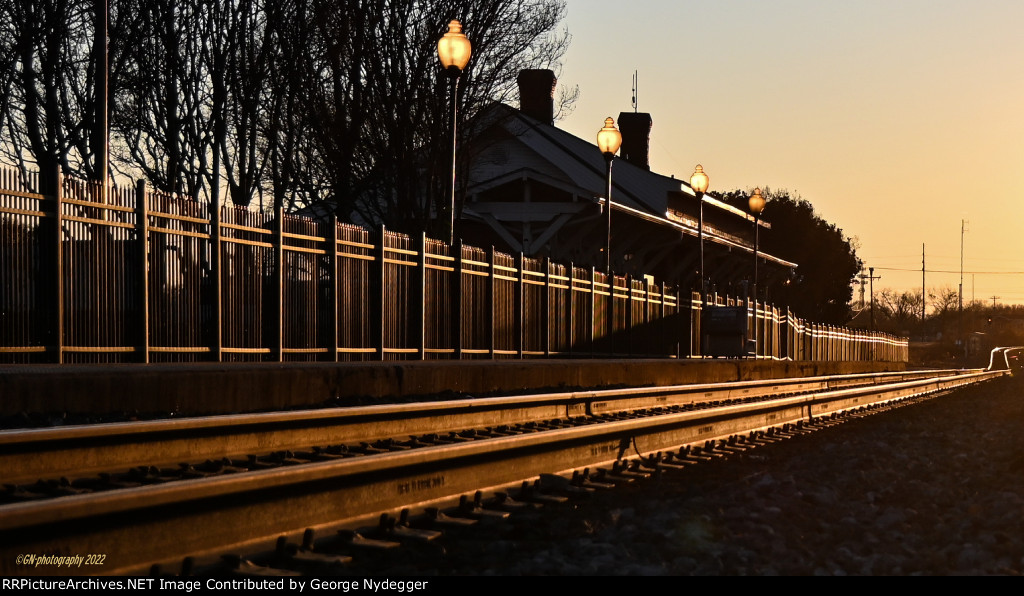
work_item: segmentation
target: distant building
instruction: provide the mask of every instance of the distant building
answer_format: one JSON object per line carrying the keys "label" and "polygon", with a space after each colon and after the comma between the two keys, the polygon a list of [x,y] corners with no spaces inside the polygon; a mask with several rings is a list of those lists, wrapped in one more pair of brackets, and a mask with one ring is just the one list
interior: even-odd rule
{"label": "distant building", "polygon": [[[474,127],[481,132],[467,143],[473,153],[468,173],[464,207],[457,228],[465,243],[481,246],[494,244],[502,250],[604,268],[607,222],[604,205],[606,162],[593,141],[578,138],[553,125],[555,76],[550,70],[532,70],[519,74],[521,110],[497,103],[483,113]],[[688,182],[650,172],[648,161],[651,115],[640,113],[621,113],[617,122],[623,137],[620,155],[613,163],[611,265],[617,273],[650,274],[659,279],[696,289],[699,266],[698,203]],[[718,291],[741,295],[753,274],[753,216],[706,196],[704,208],[705,273]],[[768,284],[786,278],[797,265],[759,251],[759,284]],[[762,221],[762,236],[771,228]]]}

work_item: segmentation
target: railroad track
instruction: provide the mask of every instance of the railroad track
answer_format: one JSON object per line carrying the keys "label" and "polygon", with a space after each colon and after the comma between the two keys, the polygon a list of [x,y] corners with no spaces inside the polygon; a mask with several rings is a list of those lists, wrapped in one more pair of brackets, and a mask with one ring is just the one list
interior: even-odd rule
{"label": "railroad track", "polygon": [[[75,573],[145,573],[155,564],[178,571],[184,558],[214,555],[228,547],[261,552],[280,538],[298,555],[312,556],[312,533],[366,524],[384,514],[391,535],[398,531],[424,538],[396,519],[475,493],[477,502],[462,502],[461,511],[478,516],[557,498],[534,489],[540,475],[577,472],[576,484],[613,484],[647,469],[680,467],[733,449],[736,442],[763,442],[815,420],[824,420],[837,413],[949,390],[1006,372],[934,371],[929,372],[811,378],[691,386],[563,393],[532,396],[149,422],[0,432],[0,463],[6,487],[0,494],[0,575],[67,573],[68,569],[19,565],[19,554],[101,556],[101,563]],[[483,508],[483,494],[500,494]],[[353,544],[365,539],[349,532],[346,539]]]}

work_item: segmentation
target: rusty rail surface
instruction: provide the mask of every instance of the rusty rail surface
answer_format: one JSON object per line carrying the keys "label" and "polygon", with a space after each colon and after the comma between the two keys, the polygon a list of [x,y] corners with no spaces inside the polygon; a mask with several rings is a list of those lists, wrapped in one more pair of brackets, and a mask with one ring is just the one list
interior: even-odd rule
{"label": "rusty rail surface", "polygon": [[103,554],[104,566],[75,571],[82,573],[143,573],[153,564],[180,562],[183,557],[213,552],[231,545],[252,544],[360,517],[414,507],[458,495],[528,480],[544,474],[608,464],[634,454],[643,456],[680,446],[823,417],[841,411],[948,390],[1003,375],[1006,371],[972,372],[836,390],[822,389],[772,400],[742,402],[696,410],[662,409],[631,416],[581,415],[579,425],[309,464],[0,506],[0,575],[67,572],[56,568],[27,569],[16,564],[17,554]]}

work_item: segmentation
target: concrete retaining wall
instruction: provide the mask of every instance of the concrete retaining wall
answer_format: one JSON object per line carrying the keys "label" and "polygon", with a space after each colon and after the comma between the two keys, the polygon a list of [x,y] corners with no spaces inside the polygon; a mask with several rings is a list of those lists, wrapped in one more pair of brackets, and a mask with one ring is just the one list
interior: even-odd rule
{"label": "concrete retaining wall", "polygon": [[690,361],[682,360],[518,360],[514,361],[239,364],[0,366],[0,416],[49,414],[162,413],[197,415],[261,411],[334,405],[349,405],[474,396],[478,397],[543,390],[562,390],[683,384],[903,370],[904,363],[824,362],[792,362],[717,360]]}

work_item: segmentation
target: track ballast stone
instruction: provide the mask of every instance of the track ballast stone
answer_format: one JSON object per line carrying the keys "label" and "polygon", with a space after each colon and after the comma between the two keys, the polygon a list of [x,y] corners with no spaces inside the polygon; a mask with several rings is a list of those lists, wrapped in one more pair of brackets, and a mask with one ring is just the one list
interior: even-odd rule
{"label": "track ballast stone", "polygon": [[403,568],[406,573],[453,575],[930,575],[1021,574],[1024,561],[1024,381],[1004,377],[920,403],[853,420],[830,429],[805,435],[610,491],[601,491],[568,507],[546,508],[543,515],[512,522],[449,543],[429,567]]}

